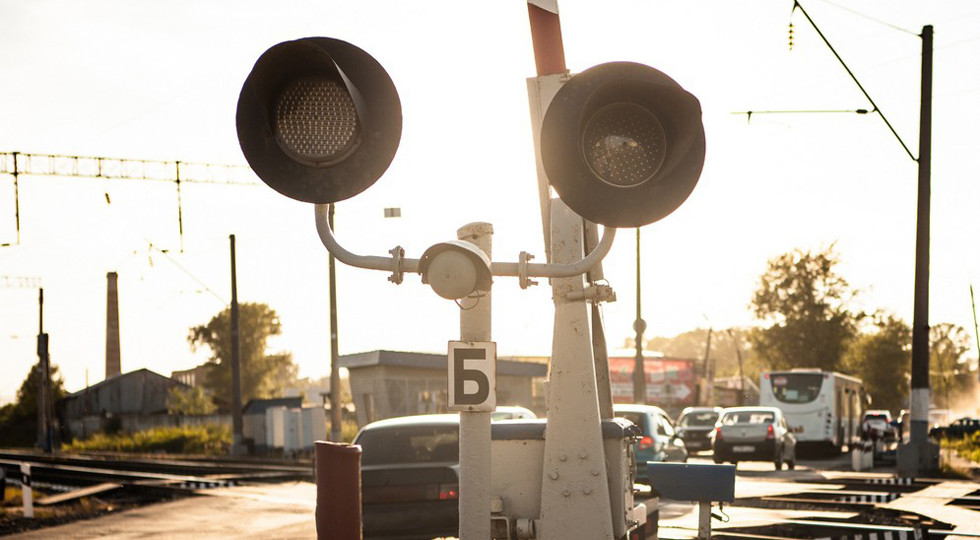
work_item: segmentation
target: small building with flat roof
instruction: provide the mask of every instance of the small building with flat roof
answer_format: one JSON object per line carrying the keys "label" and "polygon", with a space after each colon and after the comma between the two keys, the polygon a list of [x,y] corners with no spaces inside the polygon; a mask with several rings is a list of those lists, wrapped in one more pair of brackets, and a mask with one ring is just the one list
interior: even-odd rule
{"label": "small building with flat roof", "polygon": [[[357,413],[358,426],[381,419],[408,415],[447,412],[448,390],[448,362],[446,354],[405,352],[379,350],[340,356],[340,366],[349,369],[351,391]],[[497,404],[523,406],[543,414],[544,397],[537,395],[535,381],[547,375],[547,363],[498,358],[496,362]]]}

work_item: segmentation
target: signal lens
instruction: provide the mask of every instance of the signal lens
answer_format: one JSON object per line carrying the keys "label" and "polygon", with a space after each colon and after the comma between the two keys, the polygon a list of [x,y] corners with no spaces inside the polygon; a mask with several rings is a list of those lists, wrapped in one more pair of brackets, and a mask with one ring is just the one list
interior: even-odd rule
{"label": "signal lens", "polygon": [[360,124],[354,102],[346,87],[335,80],[325,77],[308,77],[291,81],[281,92],[276,105],[274,126],[276,139],[282,149],[292,157],[312,165],[325,165],[346,157],[357,147],[360,133]]}
{"label": "signal lens", "polygon": [[774,439],[774,429],[772,424],[768,424],[767,427],[766,439],[769,440]]}
{"label": "signal lens", "polygon": [[659,171],[666,157],[666,136],[664,128],[658,118],[647,109],[633,103],[621,102],[606,105],[595,112],[589,119],[585,127],[582,142],[585,158],[592,171],[606,183],[620,187],[631,187],[645,183]]}

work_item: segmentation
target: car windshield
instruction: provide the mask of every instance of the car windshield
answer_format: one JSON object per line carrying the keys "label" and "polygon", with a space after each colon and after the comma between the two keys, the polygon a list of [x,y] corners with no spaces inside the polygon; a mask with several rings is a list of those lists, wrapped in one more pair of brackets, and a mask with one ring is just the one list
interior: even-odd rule
{"label": "car windshield", "polygon": [[678,421],[678,425],[681,427],[694,427],[713,426],[717,420],[718,416],[718,413],[714,411],[694,411],[683,415]]}
{"label": "car windshield", "polygon": [[458,426],[452,425],[402,426],[364,431],[355,443],[362,447],[361,464],[366,465],[379,465],[403,463],[458,462],[458,447],[459,439]]}
{"label": "car windshield", "polygon": [[773,395],[781,402],[802,404],[812,402],[818,398],[824,378],[822,373],[773,373],[770,377]]}
{"label": "car windshield", "polygon": [[721,421],[722,425],[743,424],[756,424],[773,423],[775,418],[774,414],[769,411],[732,411],[724,414]]}
{"label": "car windshield", "polygon": [[888,419],[886,415],[882,414],[870,414],[866,416],[866,419],[870,420],[874,420],[887,421]]}

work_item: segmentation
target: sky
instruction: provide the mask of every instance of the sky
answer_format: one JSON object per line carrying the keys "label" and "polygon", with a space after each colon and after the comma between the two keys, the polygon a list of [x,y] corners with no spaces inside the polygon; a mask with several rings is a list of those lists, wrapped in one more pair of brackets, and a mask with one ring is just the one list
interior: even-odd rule
{"label": "sky", "polygon": [[[399,150],[387,173],[367,192],[337,205],[336,228],[341,245],[361,255],[384,255],[397,244],[415,259],[431,244],[455,238],[457,228],[477,220],[493,224],[493,260],[516,262],[522,250],[544,260],[526,84],[535,71],[525,2],[371,1],[0,0],[0,151],[244,165],[235,130],[235,110],[242,83],[259,55],[277,42],[314,35],[345,39],[373,55],[391,75],[403,105],[403,131]],[[884,309],[912,322],[917,166],[877,114],[840,113],[738,114],[747,111],[851,111],[872,106],[790,0],[708,0],[696,2],[560,0],[565,60],[572,73],[609,61],[638,61],[667,73],[701,101],[707,144],[705,167],[692,196],[673,214],[641,229],[642,307],[648,335],[669,336],[697,328],[755,325],[748,303],[769,258],[797,249],[819,251],[832,245],[842,259],[838,270],[860,293],[855,309]],[[104,378],[106,272],[118,272],[122,371],[146,368],[164,374],[197,366],[208,354],[187,344],[188,328],[205,323],[231,301],[229,235],[236,235],[238,299],[268,304],[279,313],[283,329],[269,351],[291,351],[304,376],[319,377],[329,372],[327,254],[315,232],[312,206],[286,198],[251,177],[251,185],[182,184],[180,199],[184,235],[179,235],[177,194],[174,183],[20,175],[19,182],[20,243],[16,242],[13,177],[0,173],[0,245],[0,276],[38,278],[44,290],[44,330],[50,334],[50,354],[72,392]],[[842,3],[808,0],[802,3],[912,152],[918,156],[921,27],[935,27],[930,323],[952,322],[974,332],[969,286],[980,278],[979,222],[973,209],[980,196],[974,163],[980,119],[980,7],[969,1],[930,2],[859,0]],[[415,274],[394,286],[383,272],[338,268],[339,347],[342,354],[378,349],[441,352],[459,335],[458,306],[435,295]],[[493,291],[493,338],[501,355],[548,355],[551,348],[553,305],[546,282],[522,291],[515,278],[496,278]],[[36,360],[37,290],[0,280],[0,399],[10,400]],[[635,313],[635,232],[622,230],[603,268],[619,300],[603,306],[608,343],[617,348],[632,336]],[[384,219],[385,207],[401,207],[402,218]]]}

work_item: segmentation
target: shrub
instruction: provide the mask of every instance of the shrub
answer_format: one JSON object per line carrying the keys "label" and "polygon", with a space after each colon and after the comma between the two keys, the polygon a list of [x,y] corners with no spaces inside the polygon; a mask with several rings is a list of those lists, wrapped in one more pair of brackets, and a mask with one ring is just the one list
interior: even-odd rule
{"label": "shrub", "polygon": [[944,439],[941,444],[945,448],[949,448],[956,451],[962,457],[980,464],[980,432],[974,432],[971,436],[958,439]]}
{"label": "shrub", "polygon": [[66,451],[109,451],[139,453],[205,454],[212,455],[226,453],[231,444],[232,439],[230,426],[208,426],[159,427],[129,434],[121,433],[112,435],[106,434],[96,434],[84,440],[71,442],[62,448]]}

